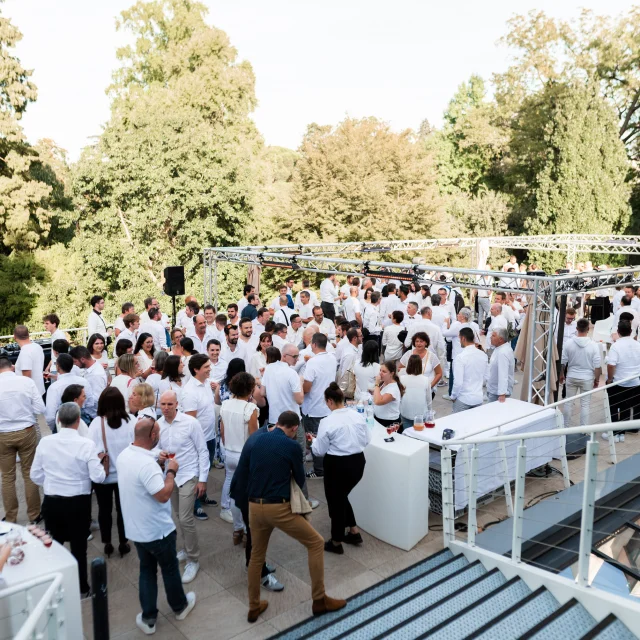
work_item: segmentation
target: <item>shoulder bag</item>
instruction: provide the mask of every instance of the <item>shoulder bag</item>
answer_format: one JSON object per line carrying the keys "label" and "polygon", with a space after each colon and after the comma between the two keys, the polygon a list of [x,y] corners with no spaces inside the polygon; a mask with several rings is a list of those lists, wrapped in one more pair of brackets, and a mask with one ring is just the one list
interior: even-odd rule
{"label": "shoulder bag", "polygon": [[110,462],[106,440],[106,437],[104,421],[104,417],[101,417],[101,426],[102,436],[104,451],[104,455],[101,461],[104,467],[105,471],[105,477],[108,477],[109,474]]}

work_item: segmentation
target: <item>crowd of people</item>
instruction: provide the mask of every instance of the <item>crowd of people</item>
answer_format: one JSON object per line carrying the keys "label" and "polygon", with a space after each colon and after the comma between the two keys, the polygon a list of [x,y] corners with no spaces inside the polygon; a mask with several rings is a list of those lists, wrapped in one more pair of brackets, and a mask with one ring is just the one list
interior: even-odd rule
{"label": "crowd of people", "polygon": [[[206,493],[210,467],[225,469],[219,517],[230,525],[234,545],[245,545],[249,598],[248,620],[255,621],[267,606],[259,590],[283,591],[275,569],[265,561],[271,532],[278,527],[308,549],[315,615],[341,608],[346,602],[329,597],[324,591],[324,552],[344,554],[343,544],[364,544],[348,496],[363,476],[371,433],[368,410],[383,427],[398,422],[400,432],[432,412],[438,387],[457,414],[488,402],[503,402],[514,393],[516,362],[513,349],[526,312],[527,298],[508,287],[492,294],[493,285],[477,289],[466,304],[463,291],[441,278],[433,285],[347,276],[343,284],[330,274],[315,293],[308,281],[285,280],[272,300],[264,305],[254,287],[246,284],[242,296],[221,310],[188,296],[173,325],[154,296],[145,299],[142,314],[128,301],[112,324],[105,319],[105,299],[97,294],[90,301],[88,345],[71,345],[55,313],[43,319],[51,338],[51,360],[45,368],[45,353],[21,324],[13,332],[21,351],[15,365],[0,357],[0,468],[6,521],[16,522],[19,508],[15,485],[17,455],[23,476],[28,520],[42,520],[56,542],[68,542],[78,562],[81,593],[90,594],[87,572],[87,540],[92,534],[92,492],[97,496],[97,525],[107,558],[115,552],[111,534],[114,507],[120,557],[130,553],[133,542],[140,561],[140,630],[153,634],[157,617],[157,569],[160,565],[169,604],[180,620],[195,606],[196,594],[183,590],[199,573],[200,548],[195,520],[207,520],[217,501]],[[607,382],[613,383],[612,421],[625,421],[633,390],[640,382],[627,379],[640,371],[640,346],[635,339],[640,321],[640,300],[634,288],[613,297],[616,340],[607,361]],[[568,398],[600,384],[600,351],[589,336],[589,322],[569,308],[564,326],[562,360]],[[331,537],[324,541],[305,516],[320,503],[308,493],[308,483],[322,478],[331,524]],[[38,417],[42,415],[53,435],[41,438]],[[588,419],[588,398],[581,397],[582,420]],[[513,258],[502,268],[506,272],[521,270]],[[178,529],[184,548],[176,549]]]}

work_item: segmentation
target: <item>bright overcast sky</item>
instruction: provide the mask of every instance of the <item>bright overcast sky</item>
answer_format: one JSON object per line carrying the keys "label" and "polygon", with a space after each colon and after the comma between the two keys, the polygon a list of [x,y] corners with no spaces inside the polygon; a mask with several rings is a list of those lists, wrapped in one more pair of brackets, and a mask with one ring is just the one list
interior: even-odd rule
{"label": "bright overcast sky", "polygon": [[[457,86],[475,72],[488,79],[493,72],[505,69],[510,53],[496,42],[505,32],[507,18],[537,8],[557,17],[568,18],[578,15],[581,6],[603,14],[616,15],[629,9],[633,3],[616,0],[586,0],[580,3],[569,0],[458,0],[446,2],[423,0],[203,0],[210,9],[208,22],[226,31],[241,57],[253,64],[259,105],[254,116],[267,144],[297,148],[308,123],[335,124],[347,115],[357,117],[376,116],[389,122],[395,129],[416,128],[424,118],[439,126],[442,113]],[[7,0],[0,10],[16,24],[25,36],[17,49],[24,66],[34,70],[33,78],[39,90],[38,102],[29,107],[22,124],[30,141],[50,137],[77,159],[81,149],[109,118],[109,105],[105,92],[116,64],[115,51],[123,36],[115,32],[115,15],[132,4],[134,0]]]}

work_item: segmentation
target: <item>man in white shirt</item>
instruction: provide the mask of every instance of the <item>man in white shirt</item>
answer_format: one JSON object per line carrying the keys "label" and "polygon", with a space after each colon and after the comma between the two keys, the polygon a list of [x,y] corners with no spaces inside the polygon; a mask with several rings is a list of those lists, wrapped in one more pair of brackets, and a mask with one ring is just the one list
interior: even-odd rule
{"label": "man in white shirt", "polygon": [[[192,376],[184,388],[181,401],[183,411],[197,420],[201,426],[209,455],[209,462],[211,465],[215,453],[216,441],[216,418],[214,406],[214,396],[209,379],[211,367],[208,355],[204,354],[194,354],[189,361],[189,370]],[[217,505],[217,501],[208,498],[205,491],[205,495],[196,500],[194,507],[194,516],[201,520],[207,520],[208,516],[201,507],[201,503],[208,505]]]}
{"label": "man in white shirt", "polygon": [[633,316],[632,325],[632,337],[635,337],[638,331],[640,324],[640,312],[633,308],[632,301],[625,295],[621,300],[620,306],[618,310],[614,315],[612,326],[611,335],[614,342],[618,338],[617,327],[623,313],[628,313]]}
{"label": "man in white shirt", "polygon": [[16,455],[20,456],[20,467],[24,481],[28,520],[33,522],[38,518],[40,511],[40,498],[38,488],[30,479],[29,475],[38,441],[38,435],[36,429],[38,415],[45,413],[45,406],[40,393],[35,384],[29,377],[17,375],[13,372],[10,360],[0,356],[0,472],[2,476],[2,497],[6,522],[17,523],[19,504],[15,487],[16,467]]}
{"label": "man in white shirt", "polygon": [[290,317],[291,325],[287,329],[287,335],[286,339],[288,343],[292,344],[298,347],[302,341],[302,335],[304,330],[303,319],[297,314],[295,314]]}
{"label": "man in white shirt", "polygon": [[[611,347],[606,360],[607,368],[607,375],[606,384],[612,386],[607,388],[612,422],[622,422],[631,419],[631,410],[638,407],[640,394],[640,344],[631,337],[632,327],[630,322],[623,320],[618,323],[617,331],[620,337]],[[624,442],[624,429],[614,430],[615,442]],[[609,434],[603,434],[603,438],[607,439]]]}
{"label": "man in white shirt", "polygon": [[256,317],[253,321],[253,331],[259,339],[260,334],[266,331],[266,325],[270,318],[270,311],[265,307],[261,307],[263,308],[258,309]]}
{"label": "man in white shirt", "polygon": [[492,340],[492,336],[495,331],[499,329],[508,330],[508,325],[506,317],[502,313],[502,305],[497,303],[491,304],[490,312],[492,319],[486,335],[485,346],[486,350],[490,353],[493,344]]}
{"label": "man in white shirt", "polygon": [[243,297],[239,299],[237,303],[238,309],[239,314],[242,314],[243,309],[249,304],[248,300],[248,296],[253,293],[255,293],[255,287],[248,284],[244,286]]}
{"label": "man in white shirt", "polygon": [[287,327],[285,324],[277,323],[274,328],[274,331],[272,335],[272,343],[274,347],[278,349],[281,353],[284,346],[289,343],[287,341]]}
{"label": "man in white shirt", "polygon": [[451,322],[448,308],[441,306],[441,297],[438,293],[437,294],[432,295],[432,304],[431,308],[432,318],[432,322],[442,331],[448,328]]}
{"label": "man in white shirt", "polygon": [[[601,365],[601,357],[599,345],[588,336],[589,330],[589,321],[583,318],[577,321],[577,331],[574,337],[563,345],[561,363],[566,369],[566,388],[567,400],[578,394],[583,394],[598,386],[602,372]],[[580,397],[580,426],[588,425],[591,394]],[[565,420],[565,426],[570,426],[570,418],[574,403],[567,401],[562,407]],[[560,377],[560,385],[564,382],[565,374]]]}
{"label": "man in white shirt", "polygon": [[517,258],[515,256],[511,255],[508,262],[505,263],[502,267],[502,272],[506,272],[513,267],[514,271],[518,271],[519,270],[519,266],[517,262]]}
{"label": "man in white shirt", "polygon": [[350,290],[353,285],[354,277],[353,275],[347,275],[345,283],[340,287],[339,292],[341,294],[347,299],[350,295]]}
{"label": "man in white shirt", "polygon": [[190,329],[193,322],[193,317],[199,313],[200,309],[196,297],[192,295],[185,296],[185,307],[177,312],[176,319],[176,326],[180,328]]}
{"label": "man in white shirt", "polygon": [[631,302],[631,306],[635,311],[640,312],[640,300],[636,296],[636,287],[627,284],[624,288],[624,294]]}
{"label": "man in white shirt", "polygon": [[370,336],[378,340],[379,345],[382,329],[380,322],[380,315],[379,311],[380,307],[381,296],[380,292],[374,291],[371,295],[370,304],[363,303],[362,317],[363,325],[363,329],[367,329]]}
{"label": "man in white shirt", "polygon": [[63,331],[59,329],[60,320],[57,314],[48,314],[44,316],[43,320],[45,331],[48,331],[51,335],[51,343],[58,339],[66,339],[66,335]]}
{"label": "man in white shirt", "polygon": [[336,359],[337,366],[340,367],[342,357],[344,349],[348,346],[348,341],[346,338],[347,332],[353,327],[350,323],[345,320],[339,324],[336,328],[337,344],[335,350],[334,355]]}
{"label": "man in white shirt", "polygon": [[[149,319],[148,313],[150,308],[156,308],[160,313],[160,323],[162,327],[167,331],[170,327],[170,322],[168,317],[166,314],[162,313],[159,300],[155,297],[149,297],[144,300],[145,311],[140,315],[140,319],[141,323],[146,323]],[[193,300],[196,299],[192,296]]]}
{"label": "man in white shirt", "polygon": [[[236,326],[238,325],[240,318],[237,303],[232,303],[227,305],[227,309],[228,323],[232,324]],[[212,306],[211,304],[207,306]]]}
{"label": "man in white shirt", "polygon": [[316,327],[320,333],[322,333],[327,336],[329,340],[335,340],[336,334],[335,326],[332,320],[326,318],[322,307],[314,307],[313,312],[313,321],[308,324],[307,327]]}
{"label": "man in white shirt", "polygon": [[304,398],[300,377],[293,368],[299,357],[299,351],[296,345],[289,344],[283,347],[280,361],[267,365],[262,380],[262,386],[268,400],[269,412],[269,423],[275,425],[280,414],[285,411],[294,411],[299,417],[300,407]]}
{"label": "man in white shirt", "polygon": [[129,302],[125,302],[121,307],[122,313],[116,320],[114,324],[114,333],[117,340],[119,335],[125,328],[124,319],[126,315],[135,313],[135,308],[133,303]]}
{"label": "man in white shirt", "polygon": [[321,308],[324,316],[332,322],[335,318],[335,304],[339,299],[339,293],[336,287],[336,275],[331,273],[321,284],[320,289]]}
{"label": "man in white shirt", "polygon": [[[288,289],[285,284],[281,284],[278,288],[278,295],[274,298],[269,306],[270,311],[274,314],[282,304],[281,297],[284,296],[285,300],[285,306],[289,307],[288,306],[289,301],[288,298]],[[293,312],[293,309],[290,310]]]}
{"label": "man in white shirt", "polygon": [[451,294],[450,289],[441,286],[438,290],[438,294],[440,297],[440,310],[444,309],[447,311],[449,320],[449,326],[455,321],[456,317],[455,305],[453,303],[454,295]]}
{"label": "man in white shirt", "polygon": [[104,296],[96,295],[92,297],[90,302],[92,309],[88,317],[87,323],[89,336],[96,334],[102,335],[106,345],[109,332],[107,329],[106,323],[102,315],[105,305]]}
{"label": "man in white shirt", "polygon": [[59,433],[44,437],[38,444],[30,471],[31,480],[45,489],[42,511],[46,527],[52,538],[61,545],[68,541],[72,554],[77,561],[81,595],[86,598],[91,594],[87,573],[87,533],[91,520],[91,497],[92,483],[102,483],[106,476],[102,460],[104,453],[98,453],[95,443],[91,439],[80,436],[77,431],[81,420],[80,409],[76,403],[64,403],[58,413]]}
{"label": "man in white shirt", "polygon": [[411,301],[406,304],[406,310],[403,321],[403,326],[408,330],[422,318],[418,313],[418,305],[416,301]]}
{"label": "man in white shirt", "polygon": [[298,310],[298,314],[305,325],[313,320],[313,307],[311,303],[310,293],[307,291],[303,291],[299,293],[300,297],[300,303],[297,308]]}
{"label": "man in white shirt", "polygon": [[209,456],[202,428],[195,418],[179,411],[177,394],[169,389],[161,395],[159,402],[163,416],[158,420],[160,431],[159,447],[168,457],[172,454],[179,465],[171,497],[172,508],[182,534],[185,548],[177,554],[179,560],[186,559],[186,564],[182,579],[183,584],[190,582],[196,577],[199,567],[200,549],[195,525],[194,510],[195,499],[206,494],[208,476],[210,467]]}
{"label": "man in white shirt", "polygon": [[[244,360],[247,367],[248,368],[247,362],[253,354],[250,350],[251,341],[248,343],[250,348],[247,348],[247,343],[239,341],[238,329],[232,325],[227,325],[224,330],[225,336],[225,341],[222,345],[221,357],[228,365],[232,359],[238,358]],[[241,324],[241,328],[245,328],[245,323]]]}
{"label": "man in white shirt", "polygon": [[[140,323],[139,334],[149,333],[153,338],[155,350],[166,350],[167,346],[166,339],[166,334],[161,321],[161,314],[158,308],[152,307],[147,312],[148,320]],[[203,324],[205,319],[201,316],[197,316],[202,319]]]}
{"label": "man in white shirt", "polygon": [[151,417],[143,417],[136,423],[134,442],[121,453],[116,462],[120,492],[120,499],[127,538],[134,541],[140,561],[139,597],[142,610],[136,617],[136,625],[147,635],[155,633],[158,614],[157,603],[157,570],[160,566],[168,603],[178,620],[183,620],[195,606],[196,597],[194,592],[184,594],[176,549],[176,528],[171,516],[170,500],[173,493],[179,464],[175,458],[164,460],[165,477],[153,451],[157,447],[160,439],[160,427]]}
{"label": "man in white shirt", "polygon": [[344,316],[348,322],[356,321],[362,327],[362,311],[361,304],[358,298],[358,287],[352,285],[349,289],[349,296],[344,303]]}
{"label": "man in white shirt", "polygon": [[513,329],[517,329],[517,320],[515,312],[513,303],[509,299],[507,293],[498,291],[495,295],[495,303],[501,305],[501,311],[502,315],[507,319],[507,323],[511,324]]}
{"label": "man in white shirt", "polygon": [[[57,380],[51,384],[47,392],[46,399],[46,404],[45,419],[52,433],[56,433],[56,416],[58,409],[61,404],[61,398],[64,391],[70,384],[77,384],[85,388],[86,383],[85,379],[78,375],[73,374],[74,363],[73,358],[67,353],[58,355],[57,362],[57,369],[58,373]],[[86,395],[87,389],[84,390]]]}
{"label": "man in white shirt", "polygon": [[612,306],[614,315],[619,309],[620,307],[620,302],[623,296],[625,296],[625,292],[623,287],[616,287],[615,293],[612,298]]}
{"label": "man in white shirt", "polygon": [[508,340],[508,329],[498,329],[493,331],[491,338],[491,342],[494,349],[491,356],[487,373],[487,394],[488,402],[498,401],[502,403],[511,395],[514,382],[515,360],[512,348]]}
{"label": "man in white shirt", "polygon": [[[478,305],[478,324],[482,330],[484,327],[485,318],[490,314],[490,308],[491,304],[490,300],[491,294],[491,290],[479,289],[476,292],[476,297]],[[486,286],[493,286],[493,276],[482,275],[477,277],[478,284]]]}
{"label": "man in white shirt", "polygon": [[136,344],[140,325],[140,319],[138,315],[134,313],[128,313],[123,320],[123,325],[124,329],[120,332],[116,338],[115,343],[116,344],[122,339],[129,339],[135,347]]}
{"label": "man in white shirt", "polygon": [[362,344],[362,330],[359,328],[355,328],[351,327],[347,332],[341,343],[344,342],[345,346],[342,351],[338,371],[338,379],[342,379],[349,369],[353,370],[353,367],[360,354],[359,350]]}
{"label": "man in white shirt", "polygon": [[254,334],[254,324],[247,318],[243,318],[239,324],[239,328],[238,343],[249,356],[250,358],[256,350],[259,343],[259,334]]}
{"label": "man in white shirt", "polygon": [[387,285],[388,297],[382,297],[380,305],[380,312],[381,324],[383,328],[392,325],[391,315],[394,311],[398,310],[402,311],[400,301],[396,294],[396,288],[395,284],[391,283]]}
{"label": "man in white shirt", "polygon": [[274,311],[272,318],[275,323],[280,323],[284,324],[289,327],[290,323],[290,317],[294,314],[294,310],[288,306],[288,300],[286,295],[280,295],[277,306],[276,307],[272,307]]}
{"label": "man in white shirt", "polygon": [[574,308],[568,307],[565,313],[565,320],[563,330],[563,352],[569,342],[575,337],[577,331],[576,312]]}
{"label": "man in white shirt", "polygon": [[310,295],[309,303],[312,308],[319,305],[319,301],[317,296],[315,292],[311,290],[310,286],[310,282],[307,278],[302,281],[302,287],[301,291],[296,294],[295,299],[294,308],[298,311],[302,303],[302,293],[306,291]]}
{"label": "man in white shirt", "polygon": [[207,343],[210,338],[207,334],[207,327],[205,318],[200,315],[195,316],[194,333],[189,336],[193,340],[194,347],[199,354],[207,354]]}
{"label": "man in white shirt", "polygon": [[[335,381],[337,364],[334,356],[326,352],[327,344],[327,336],[322,333],[317,333],[312,337],[311,346],[314,356],[307,363],[304,374],[303,390],[305,395],[302,407],[304,429],[306,433],[317,435],[319,424],[322,418],[329,415],[330,411],[324,399],[324,392],[331,382]],[[313,456],[313,470],[307,473],[307,478],[321,478],[324,474],[322,457]]]}
{"label": "man in white shirt", "polygon": [[458,339],[460,344],[460,352],[453,358],[451,374],[455,378],[450,396],[453,401],[453,413],[464,411],[479,406],[483,403],[483,385],[487,371],[488,363],[486,354],[476,346],[476,336],[470,326],[460,328]]}
{"label": "man in white shirt", "polygon": [[[462,351],[462,347],[459,335],[461,330],[467,327],[471,329],[474,336],[474,342],[480,344],[480,330],[476,323],[471,321],[472,314],[470,308],[463,307],[457,315],[456,321],[452,323],[450,328],[444,331],[443,335],[446,340],[451,343],[451,361],[455,360],[456,356]],[[449,379],[449,398],[442,396],[446,399],[453,399],[452,393],[454,382],[454,373],[451,369]]]}
{"label": "man in white shirt", "polygon": [[83,370],[85,383],[85,390],[87,397],[83,408],[92,419],[96,417],[98,400],[102,392],[106,387],[108,382],[107,375],[105,370],[100,362],[94,360],[86,347],[78,346],[71,349],[70,353],[76,366]]}
{"label": "man in white shirt", "polygon": [[41,396],[44,396],[45,390],[43,374],[44,370],[44,351],[40,345],[31,341],[27,327],[23,325],[17,325],[14,330],[13,336],[16,343],[20,346],[20,350],[18,358],[15,364],[15,370],[16,374],[31,378],[35,384]]}
{"label": "man in white shirt", "polygon": [[209,380],[219,384],[225,378],[228,366],[228,363],[220,357],[221,349],[221,343],[216,339],[210,339],[207,344],[207,353],[209,357],[211,367],[210,368]]}
{"label": "man in white shirt", "polygon": [[442,332],[438,326],[431,320],[433,311],[433,307],[423,307],[421,315],[421,319],[413,323],[408,329],[407,337],[405,340],[404,345],[407,349],[411,348],[413,336],[419,332],[425,332],[429,336],[430,342],[429,349],[437,356],[441,363],[446,359],[446,350],[444,338]]}

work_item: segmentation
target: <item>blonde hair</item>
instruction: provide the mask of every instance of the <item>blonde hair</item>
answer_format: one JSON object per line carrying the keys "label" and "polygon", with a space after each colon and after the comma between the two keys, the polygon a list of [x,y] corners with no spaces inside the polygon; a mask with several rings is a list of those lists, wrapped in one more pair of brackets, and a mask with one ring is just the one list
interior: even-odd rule
{"label": "blonde hair", "polygon": [[156,400],[155,394],[153,388],[148,383],[142,383],[137,385],[131,390],[131,394],[134,394],[140,397],[141,403],[141,410],[148,407],[155,406]]}
{"label": "blonde hair", "polygon": [[119,370],[123,373],[128,375],[133,378],[136,378],[137,369],[135,357],[133,354],[122,354],[116,361],[116,365]]}

